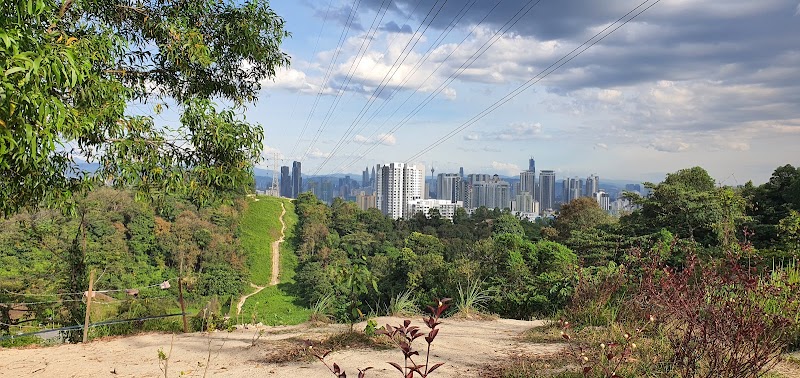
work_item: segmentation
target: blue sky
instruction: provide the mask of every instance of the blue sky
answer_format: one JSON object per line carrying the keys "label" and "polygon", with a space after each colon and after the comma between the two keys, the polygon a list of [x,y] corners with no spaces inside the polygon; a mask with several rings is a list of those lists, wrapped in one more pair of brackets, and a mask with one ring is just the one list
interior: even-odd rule
{"label": "blue sky", "polygon": [[[352,0],[311,1],[275,0],[270,3],[293,35],[282,46],[292,57],[292,66],[263,84],[261,98],[247,110],[247,119],[265,126],[265,157],[276,153],[288,161],[302,159],[305,174],[356,173],[379,162],[412,161],[435,167],[438,173],[456,172],[461,165],[467,172],[513,174],[526,167],[529,156],[536,158],[538,169],[555,169],[560,175],[583,176],[593,173],[609,178],[658,181],[667,173],[699,164],[724,183],[765,182],[777,165],[800,165],[800,38],[800,7],[796,0],[743,0],[711,1],[663,0],[501,107],[421,156],[416,155],[493,104],[641,3],[637,0],[542,0],[538,3],[526,0]],[[512,28],[507,21],[531,8]],[[412,111],[429,96],[433,99],[412,116]],[[488,41],[495,42],[481,54],[475,54]],[[350,29],[345,28],[349,16],[354,18]],[[357,123],[361,109],[369,109]],[[348,34],[339,47],[343,30]]]}

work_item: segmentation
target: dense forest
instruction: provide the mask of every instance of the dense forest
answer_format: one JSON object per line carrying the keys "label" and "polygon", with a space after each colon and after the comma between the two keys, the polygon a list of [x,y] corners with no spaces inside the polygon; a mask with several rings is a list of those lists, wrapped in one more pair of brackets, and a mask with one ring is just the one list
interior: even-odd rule
{"label": "dense forest", "polygon": [[751,184],[736,188],[718,186],[704,169],[697,167],[669,174],[662,183],[646,185],[653,193],[646,197],[627,195],[639,209],[617,219],[607,215],[592,198],[581,198],[562,206],[556,218],[532,222],[515,218],[506,210],[481,208],[469,215],[461,208],[451,222],[433,214],[430,219],[419,213],[411,219],[391,220],[375,209],[360,211],[355,204],[337,199],[328,207],[308,192],[297,199],[300,243],[297,250],[301,261],[297,279],[303,297],[312,304],[327,296],[334,296],[337,317],[343,321],[352,316],[352,306],[364,313],[389,304],[404,293],[411,291],[418,304],[426,303],[437,297],[457,297],[460,288],[479,286],[489,297],[485,309],[504,317],[525,318],[552,315],[566,305],[573,294],[580,266],[584,274],[630,264],[633,251],[648,251],[665,245],[669,248],[668,263],[675,267],[683,263],[689,251],[706,260],[723,257],[733,249],[744,252],[751,262],[757,259],[763,268],[792,263],[797,258],[800,202],[800,171],[788,165],[777,169],[768,183],[757,187]]}
{"label": "dense forest", "polygon": [[[175,198],[165,198],[159,205],[137,202],[131,192],[99,187],[77,203],[77,217],[50,210],[21,213],[0,221],[0,303],[25,303],[17,306],[0,305],[0,332],[27,330],[39,325],[67,325],[83,323],[83,298],[89,270],[95,269],[97,275],[94,290],[113,290],[105,296],[109,303],[99,309],[104,319],[123,319],[149,315],[161,315],[177,308],[177,280],[182,268],[186,299],[190,307],[201,307],[208,298],[215,296],[223,298],[239,294],[244,288],[248,257],[239,244],[237,233],[240,214],[247,202],[242,199],[230,204],[200,209],[188,202]],[[157,287],[165,280],[172,284],[167,291]],[[134,297],[126,293],[124,289],[137,289]]]}

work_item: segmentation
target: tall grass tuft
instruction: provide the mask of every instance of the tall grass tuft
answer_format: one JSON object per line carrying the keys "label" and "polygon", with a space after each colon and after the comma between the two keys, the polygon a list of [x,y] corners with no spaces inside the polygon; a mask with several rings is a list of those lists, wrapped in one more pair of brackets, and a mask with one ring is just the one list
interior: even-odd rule
{"label": "tall grass tuft", "polygon": [[331,306],[333,302],[334,297],[331,293],[319,298],[310,308],[311,312],[309,320],[313,322],[319,322],[330,323],[332,320],[331,310]]}
{"label": "tall grass tuft", "polygon": [[485,306],[491,298],[491,291],[489,290],[482,289],[484,282],[477,279],[473,281],[469,281],[464,288],[460,283],[458,286],[458,296],[455,307],[458,314],[465,316],[472,316],[480,313],[485,310]]}
{"label": "tall grass tuft", "polygon": [[392,316],[409,316],[418,314],[418,309],[413,297],[411,289],[398,294],[393,298],[390,301],[388,308],[387,315]]}

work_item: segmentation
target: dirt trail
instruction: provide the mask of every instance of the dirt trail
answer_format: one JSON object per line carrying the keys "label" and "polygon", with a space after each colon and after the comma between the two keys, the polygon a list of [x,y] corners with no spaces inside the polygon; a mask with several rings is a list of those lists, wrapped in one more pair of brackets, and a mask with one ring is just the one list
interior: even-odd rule
{"label": "dirt trail", "polygon": [[[281,234],[280,238],[271,244],[272,264],[272,269],[271,280],[268,286],[271,286],[279,284],[280,263],[280,244],[284,241],[286,224],[285,226],[284,217],[286,210],[284,205],[281,201],[282,212],[279,218],[281,225]],[[250,282],[251,287],[257,289],[252,293],[248,294],[241,297],[237,305],[237,315],[239,315],[246,300],[250,297],[262,291],[266,286],[258,286]]]}
{"label": "dirt trail", "polygon": [[[273,363],[265,361],[267,356],[287,356],[304,339],[318,340],[347,329],[347,325],[332,325],[314,326],[307,323],[300,325],[239,329],[231,333],[226,332],[182,334],[175,335],[169,365],[168,377],[176,377],[185,374],[204,377],[207,364],[207,377],[268,377],[272,378],[323,377],[331,375],[321,363],[312,359],[295,362]],[[162,349],[166,354],[170,349],[172,334],[145,334],[94,341],[85,345],[67,345],[30,349],[0,349],[0,377],[165,377],[159,368],[158,350]],[[495,320],[491,321],[457,320],[445,319],[432,350],[431,361],[446,363],[435,373],[438,378],[463,378],[480,376],[480,369],[488,364],[519,355],[538,355],[559,353],[561,346],[553,344],[532,344],[521,341],[520,334],[531,327],[542,325],[542,321]],[[375,367],[366,375],[370,378],[393,377],[399,374],[386,361],[402,362],[402,353],[397,350],[369,350],[354,348],[331,353],[325,360],[338,363],[354,378],[357,374],[356,368]],[[401,318],[377,318],[378,324],[402,324]],[[413,317],[413,324],[424,327],[420,317]],[[425,341],[420,339],[414,345],[421,348]],[[254,343],[254,339],[262,329],[264,334]],[[356,325],[356,329],[364,329],[364,323]]]}

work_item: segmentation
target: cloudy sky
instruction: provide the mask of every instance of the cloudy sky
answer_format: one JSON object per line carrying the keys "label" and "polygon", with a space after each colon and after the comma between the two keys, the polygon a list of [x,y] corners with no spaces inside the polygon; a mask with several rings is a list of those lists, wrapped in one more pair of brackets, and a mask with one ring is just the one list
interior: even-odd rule
{"label": "cloudy sky", "polygon": [[[537,0],[272,0],[272,7],[283,17],[292,36],[283,46],[292,57],[292,66],[265,84],[258,104],[249,108],[247,118],[265,126],[265,157],[277,152],[286,160],[302,159],[304,173],[356,173],[379,162],[412,161],[435,166],[437,173],[456,172],[461,165],[468,172],[515,174],[526,167],[529,156],[535,157],[538,169],[554,169],[561,175],[585,176],[593,172],[607,178],[660,181],[665,173],[700,164],[723,183],[765,182],[777,165],[800,163],[800,5],[797,0],[727,0],[723,1],[657,0]],[[623,26],[619,21],[645,11]]]}

